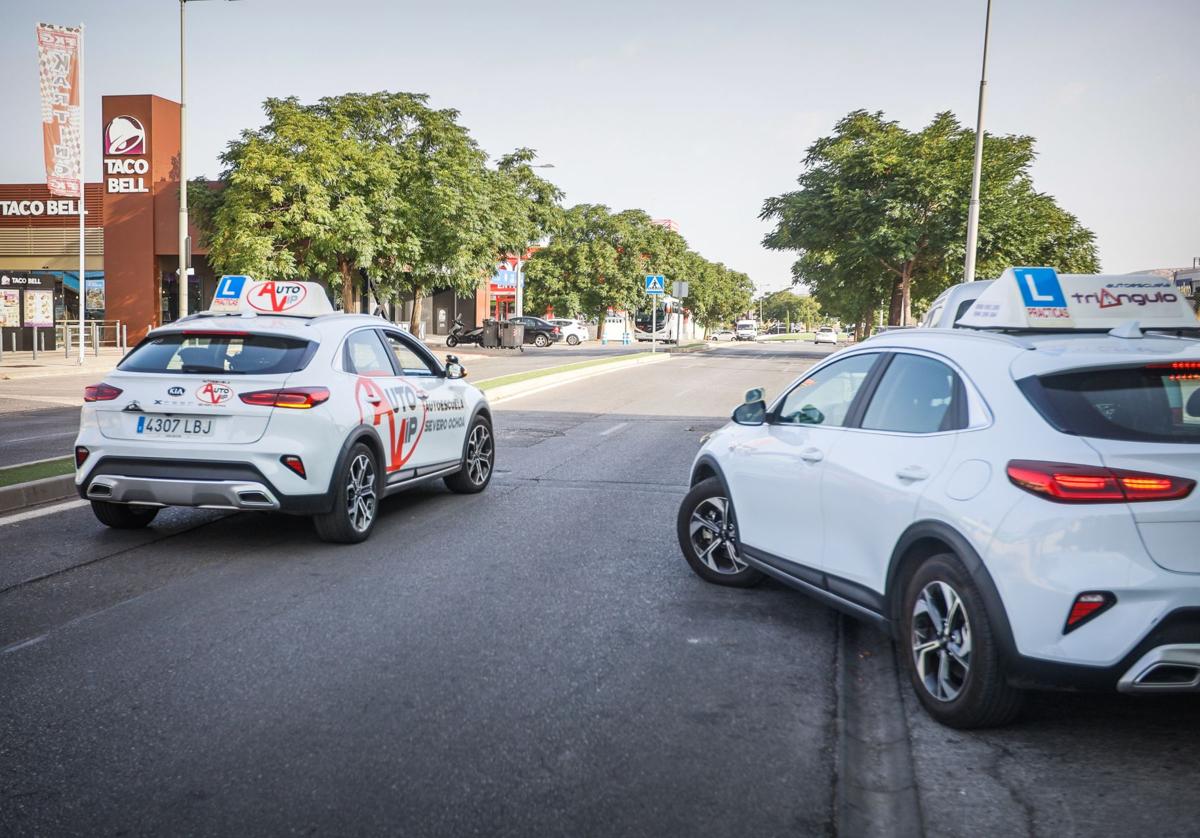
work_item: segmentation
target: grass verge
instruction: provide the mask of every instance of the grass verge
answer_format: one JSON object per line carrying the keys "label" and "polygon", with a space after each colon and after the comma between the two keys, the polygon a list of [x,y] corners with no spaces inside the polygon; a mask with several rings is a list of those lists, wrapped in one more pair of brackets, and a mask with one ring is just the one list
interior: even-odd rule
{"label": "grass verge", "polygon": [[648,357],[653,353],[647,352],[628,354],[607,358],[601,358],[521,372],[475,382],[475,386],[484,391],[501,386],[560,373],[598,366],[607,365],[636,358]]}
{"label": "grass verge", "polygon": [[68,457],[27,465],[23,465],[0,468],[0,487],[4,487],[46,478],[70,474],[74,472],[73,457]]}

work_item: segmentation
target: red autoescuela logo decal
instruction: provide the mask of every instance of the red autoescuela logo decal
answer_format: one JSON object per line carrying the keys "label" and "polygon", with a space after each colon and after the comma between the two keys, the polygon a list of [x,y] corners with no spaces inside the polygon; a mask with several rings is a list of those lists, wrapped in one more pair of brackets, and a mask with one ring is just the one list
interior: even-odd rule
{"label": "red autoescuela logo decal", "polygon": [[248,293],[246,298],[249,305],[257,310],[270,313],[278,313],[292,309],[303,301],[307,292],[305,286],[299,283],[274,281],[267,281],[258,284]]}
{"label": "red autoescuela logo decal", "polygon": [[423,434],[426,422],[427,409],[416,388],[406,381],[388,384],[385,390],[376,379],[360,376],[357,380],[355,398],[359,408],[361,423],[374,425],[389,449],[386,470],[392,472],[400,469],[411,459]]}
{"label": "red autoescuela logo decal", "polygon": [[229,386],[219,382],[205,382],[196,392],[196,397],[201,403],[213,405],[221,404],[227,401],[232,397],[233,391]]}

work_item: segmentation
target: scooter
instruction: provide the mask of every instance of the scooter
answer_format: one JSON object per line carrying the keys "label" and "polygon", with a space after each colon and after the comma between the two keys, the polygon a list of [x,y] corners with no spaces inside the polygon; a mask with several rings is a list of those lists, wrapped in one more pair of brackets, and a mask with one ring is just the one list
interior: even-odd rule
{"label": "scooter", "polygon": [[454,325],[446,339],[446,347],[453,348],[461,344],[469,344],[482,345],[483,326],[467,330],[460,318],[455,318]]}

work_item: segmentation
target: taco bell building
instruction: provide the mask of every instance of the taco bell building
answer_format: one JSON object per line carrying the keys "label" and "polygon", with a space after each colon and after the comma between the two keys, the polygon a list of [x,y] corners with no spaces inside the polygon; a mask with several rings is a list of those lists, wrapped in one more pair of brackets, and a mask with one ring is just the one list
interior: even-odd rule
{"label": "taco bell building", "polygon": [[[149,329],[176,318],[178,251],[179,103],[151,95],[121,95],[102,98],[102,148],[86,149],[89,161],[100,155],[102,181],[86,184],[84,311],[86,318],[125,324],[130,342],[141,338]],[[54,322],[78,319],[81,295],[78,256],[78,201],[50,195],[44,183],[0,184],[0,303],[7,303],[3,330],[6,349],[16,330],[18,345],[29,348],[27,329],[12,320],[30,310],[16,294],[53,291]],[[202,248],[193,247],[194,275],[189,283],[190,307],[195,310],[212,295],[216,282]]]}

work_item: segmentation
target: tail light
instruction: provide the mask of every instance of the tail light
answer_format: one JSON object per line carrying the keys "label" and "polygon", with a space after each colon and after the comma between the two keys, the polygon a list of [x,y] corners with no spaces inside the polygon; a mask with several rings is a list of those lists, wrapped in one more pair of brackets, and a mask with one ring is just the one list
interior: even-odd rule
{"label": "tail light", "polygon": [[84,401],[87,402],[108,401],[116,398],[124,391],[106,383],[90,385],[85,386]]}
{"label": "tail light", "polygon": [[560,332],[560,327],[554,325],[553,329],[553,333],[555,334],[559,334]]}
{"label": "tail light", "polygon": [[1064,634],[1068,633],[1101,614],[1116,603],[1116,595],[1106,591],[1091,591],[1078,594],[1073,603],[1063,629]]}
{"label": "tail light", "polygon": [[258,406],[300,409],[309,409],[327,401],[331,395],[327,387],[297,387],[280,389],[255,391],[239,394],[239,398],[245,403]]}
{"label": "tail light", "polygon": [[74,450],[75,464],[77,469],[81,467],[90,454],[89,449],[83,446],[76,446]]}
{"label": "tail light", "polygon": [[306,479],[306,470],[302,460],[298,455],[285,455],[280,458],[281,463],[290,470],[302,478]]}
{"label": "tail light", "polygon": [[1020,488],[1055,502],[1068,503],[1108,503],[1175,500],[1187,497],[1195,486],[1195,481],[1189,479],[1093,466],[1036,461],[1016,460],[1008,462],[1007,473],[1010,481]]}

